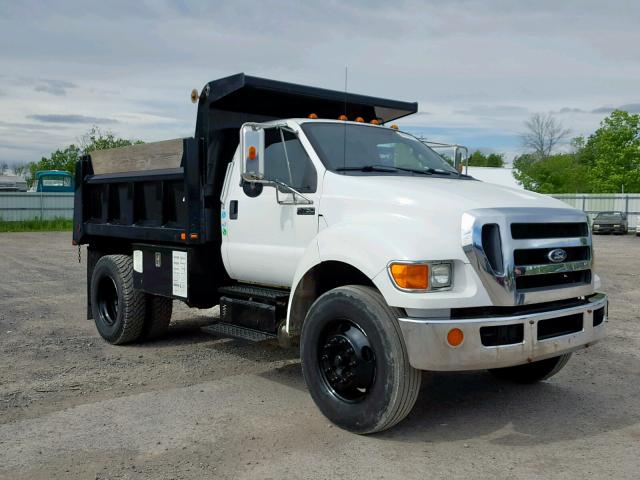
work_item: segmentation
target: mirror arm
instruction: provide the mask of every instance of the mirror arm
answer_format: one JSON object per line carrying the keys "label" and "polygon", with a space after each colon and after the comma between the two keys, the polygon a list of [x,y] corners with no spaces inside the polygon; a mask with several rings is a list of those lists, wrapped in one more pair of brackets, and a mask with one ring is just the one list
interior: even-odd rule
{"label": "mirror arm", "polygon": [[284,153],[285,159],[287,166],[289,176],[289,180],[292,184],[294,182],[293,181],[291,169],[286,145],[282,128],[279,128],[279,131]]}
{"label": "mirror arm", "polygon": [[278,204],[287,204],[280,201],[279,194],[279,187],[283,188],[290,191],[293,195],[294,199],[294,203],[292,204],[297,204],[296,199],[296,195],[300,197],[305,201],[304,204],[311,205],[313,204],[313,200],[307,197],[292,187],[280,181],[275,180],[273,181],[269,181],[266,183],[270,183],[276,186],[276,195]]}

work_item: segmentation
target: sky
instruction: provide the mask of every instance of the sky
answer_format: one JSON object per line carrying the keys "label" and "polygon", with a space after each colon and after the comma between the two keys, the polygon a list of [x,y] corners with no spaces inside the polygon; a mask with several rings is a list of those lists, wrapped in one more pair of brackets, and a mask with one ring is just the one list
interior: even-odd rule
{"label": "sky", "polygon": [[400,127],[434,141],[455,142],[488,152],[504,152],[508,159],[523,152],[519,138],[525,121],[533,112],[552,113],[575,135],[589,135],[613,108],[640,113],[640,1],[542,0],[531,2],[506,0],[358,1],[185,1],[0,0],[0,163],[16,164],[36,160],[77,140],[94,125],[126,138],[153,141],[194,135],[196,111],[189,94],[211,80],[241,72],[251,75],[339,90],[344,88],[346,66],[348,70],[347,88],[351,92],[419,102],[419,113],[400,121]]}

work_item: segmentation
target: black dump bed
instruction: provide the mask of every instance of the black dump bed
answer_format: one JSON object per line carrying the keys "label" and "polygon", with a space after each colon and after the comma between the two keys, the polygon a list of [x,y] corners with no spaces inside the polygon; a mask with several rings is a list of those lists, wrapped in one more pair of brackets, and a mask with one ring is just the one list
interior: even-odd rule
{"label": "black dump bed", "polygon": [[343,114],[352,119],[358,116],[368,119],[377,118],[383,123],[417,112],[417,104],[348,93],[248,76],[242,73],[213,81],[205,85],[199,98],[195,137],[133,146],[93,153],[83,158],[77,165],[73,240],[79,244],[100,242],[119,243],[146,242],[180,245],[220,244],[219,200],[225,173],[239,142],[239,129],[243,123],[288,118],[304,118],[313,112],[320,118],[336,119]]}

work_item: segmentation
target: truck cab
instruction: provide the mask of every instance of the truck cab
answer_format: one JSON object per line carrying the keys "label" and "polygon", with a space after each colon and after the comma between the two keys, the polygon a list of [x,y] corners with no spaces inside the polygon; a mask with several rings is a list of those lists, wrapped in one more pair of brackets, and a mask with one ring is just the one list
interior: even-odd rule
{"label": "truck cab", "polygon": [[105,340],[117,344],[151,338],[167,330],[173,298],[199,308],[220,304],[220,318],[208,331],[252,340],[277,339],[283,345],[299,344],[303,375],[315,403],[332,422],[358,434],[388,429],[406,417],[417,399],[422,371],[458,371],[486,369],[499,377],[523,384],[543,380],[560,371],[575,350],[588,346],[604,337],[608,303],[593,268],[591,233],[586,215],[550,197],[483,183],[460,172],[458,154],[453,166],[419,139],[398,129],[392,121],[417,111],[417,104],[332,91],[239,75],[208,83],[200,95],[195,138],[91,153],[77,165],[74,242],[88,244],[88,314]]}
{"label": "truck cab", "polygon": [[35,179],[35,191],[38,192],[61,193],[72,193],[74,190],[73,176],[70,172],[59,170],[45,170],[36,172]]}

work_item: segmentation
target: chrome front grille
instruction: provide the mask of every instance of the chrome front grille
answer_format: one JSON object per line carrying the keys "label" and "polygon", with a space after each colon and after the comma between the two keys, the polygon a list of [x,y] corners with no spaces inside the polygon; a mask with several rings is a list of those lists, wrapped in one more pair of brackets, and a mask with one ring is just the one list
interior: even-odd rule
{"label": "chrome front grille", "polygon": [[500,305],[517,305],[558,300],[586,295],[593,291],[592,264],[592,247],[586,215],[579,211],[567,209],[525,209],[508,208],[504,209],[479,209],[464,213],[462,221],[462,242],[463,248],[495,304]]}

